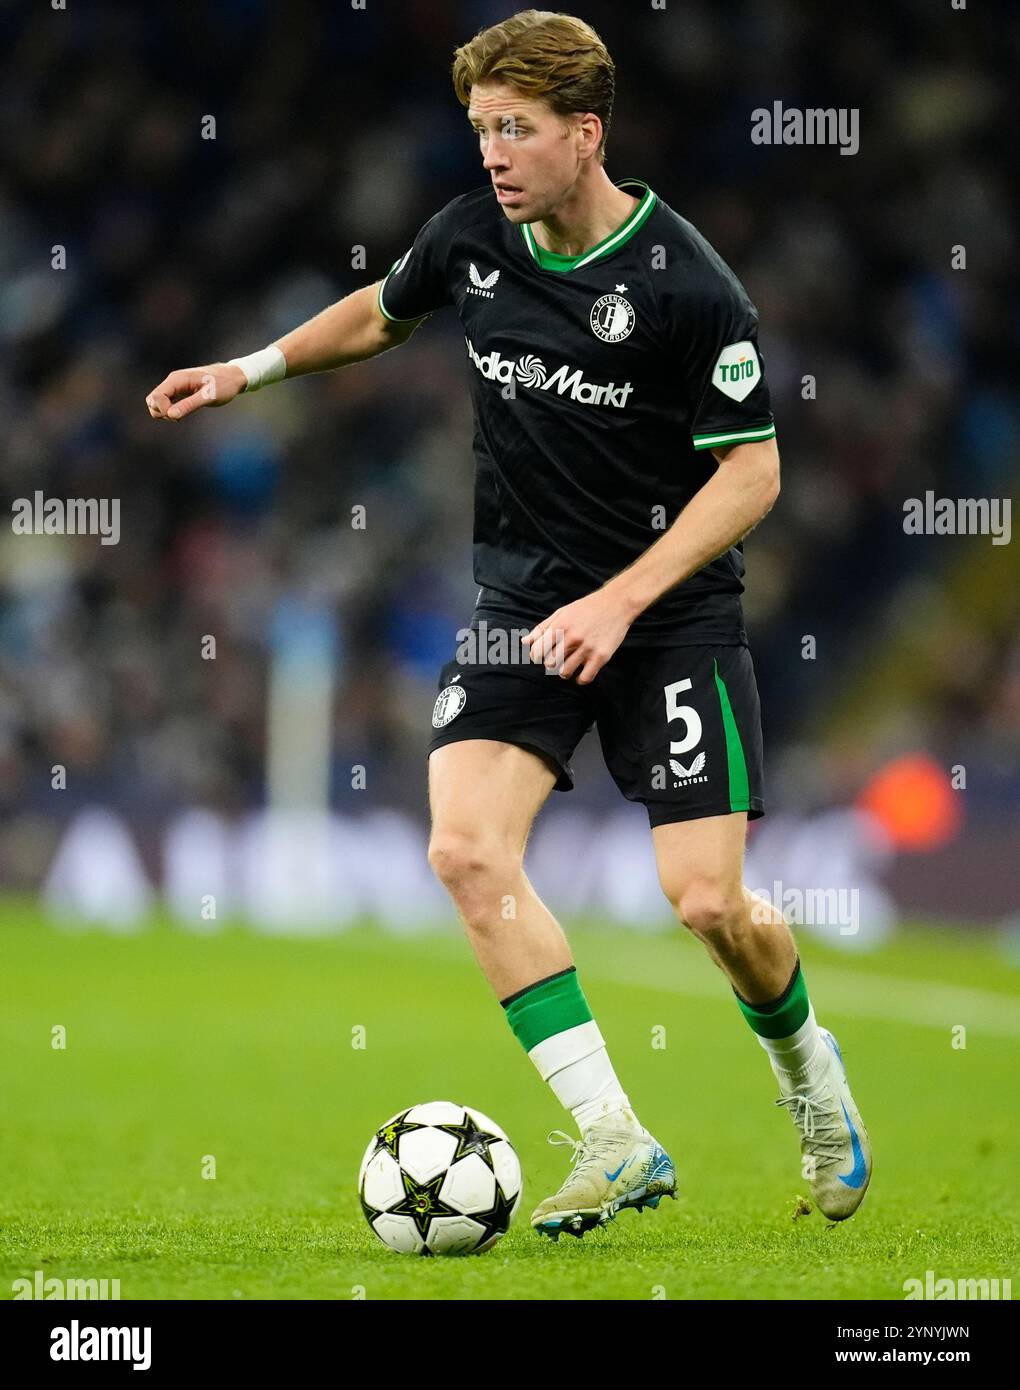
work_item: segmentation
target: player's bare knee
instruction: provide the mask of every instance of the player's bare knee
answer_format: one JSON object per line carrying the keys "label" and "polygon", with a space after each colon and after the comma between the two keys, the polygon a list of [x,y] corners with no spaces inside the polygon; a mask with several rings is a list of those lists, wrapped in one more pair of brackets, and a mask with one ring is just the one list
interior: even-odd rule
{"label": "player's bare knee", "polygon": [[711,880],[698,880],[684,888],[674,905],[679,918],[700,940],[717,944],[739,935],[746,916],[746,906],[742,892]]}
{"label": "player's bare knee", "polygon": [[520,867],[520,859],[497,841],[473,833],[442,831],[433,833],[428,849],[428,861],[435,874],[453,896],[458,899],[490,894],[503,886],[504,891],[510,891]]}

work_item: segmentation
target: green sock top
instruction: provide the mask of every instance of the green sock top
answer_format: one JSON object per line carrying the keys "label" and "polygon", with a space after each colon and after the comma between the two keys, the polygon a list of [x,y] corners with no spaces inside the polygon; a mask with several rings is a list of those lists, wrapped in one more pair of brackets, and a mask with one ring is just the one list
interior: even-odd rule
{"label": "green sock top", "polygon": [[592,1020],[593,1016],[579,983],[575,966],[563,970],[530,985],[501,1001],[514,1034],[528,1053],[538,1044],[551,1036]]}
{"label": "green sock top", "polygon": [[807,1019],[809,1011],[809,997],[798,957],[793,974],[785,990],[776,1000],[757,1005],[750,1004],[733,988],[738,1004],[749,1025],[756,1034],[764,1038],[775,1039],[788,1037],[795,1033]]}

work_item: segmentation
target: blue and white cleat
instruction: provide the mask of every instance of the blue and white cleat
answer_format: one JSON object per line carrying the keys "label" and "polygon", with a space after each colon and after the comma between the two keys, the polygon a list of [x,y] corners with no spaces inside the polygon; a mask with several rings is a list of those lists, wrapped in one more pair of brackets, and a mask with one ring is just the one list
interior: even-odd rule
{"label": "blue and white cleat", "polygon": [[801,1137],[804,1176],[809,1181],[817,1208],[831,1221],[841,1221],[854,1214],[864,1198],[872,1174],[872,1156],[869,1138],[851,1093],[840,1049],[831,1032],[819,1027],[822,1042],[804,1073],[795,1076],[773,1067],[783,1094],[775,1103],[788,1108]]}
{"label": "blue and white cleat", "polygon": [[587,1129],[578,1141],[561,1131],[553,1130],[548,1137],[550,1143],[572,1145],[574,1166],[560,1189],[537,1206],[530,1219],[535,1231],[555,1239],[564,1231],[579,1238],[592,1228],[605,1226],[622,1209],[630,1207],[640,1212],[647,1206],[656,1209],[663,1194],[676,1199],[676,1174],[672,1159],[629,1110],[623,1108]]}

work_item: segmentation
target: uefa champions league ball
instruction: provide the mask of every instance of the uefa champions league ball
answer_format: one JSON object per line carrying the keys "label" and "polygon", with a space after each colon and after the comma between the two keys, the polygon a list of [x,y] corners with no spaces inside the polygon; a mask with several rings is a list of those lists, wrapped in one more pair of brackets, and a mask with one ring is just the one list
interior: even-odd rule
{"label": "uefa champions league ball", "polygon": [[362,1208],[374,1233],[394,1251],[426,1256],[480,1253],[491,1248],[507,1232],[522,1196],[522,1174],[519,1159],[503,1130],[480,1111],[445,1101],[420,1104],[398,1113],[379,1128],[366,1149],[359,1173],[359,1189]]}

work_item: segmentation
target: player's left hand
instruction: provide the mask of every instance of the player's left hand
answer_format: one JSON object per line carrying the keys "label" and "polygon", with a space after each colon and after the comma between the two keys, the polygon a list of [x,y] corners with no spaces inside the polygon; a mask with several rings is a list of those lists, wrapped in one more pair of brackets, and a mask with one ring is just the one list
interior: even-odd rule
{"label": "player's left hand", "polygon": [[556,610],[521,639],[530,646],[531,661],[556,671],[564,680],[576,676],[578,684],[589,684],[618,649],[633,620],[616,595],[607,589],[602,589]]}

